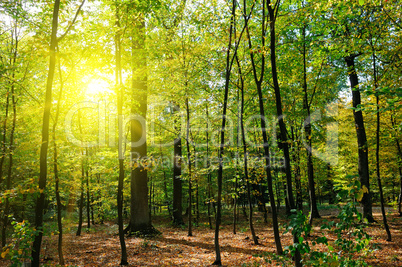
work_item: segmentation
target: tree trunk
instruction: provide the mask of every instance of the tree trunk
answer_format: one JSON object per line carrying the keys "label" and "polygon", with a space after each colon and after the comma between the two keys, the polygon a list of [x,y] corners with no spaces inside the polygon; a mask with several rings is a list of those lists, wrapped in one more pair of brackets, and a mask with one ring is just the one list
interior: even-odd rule
{"label": "tree trunk", "polygon": [[275,28],[276,16],[276,12],[279,7],[279,5],[274,9],[271,4],[271,0],[268,0],[268,10],[270,22],[270,52],[272,76],[274,88],[277,116],[280,132],[280,140],[282,148],[284,155],[285,170],[287,187],[287,199],[290,209],[295,209],[295,204],[292,189],[293,189],[292,185],[291,168],[290,161],[289,148],[287,140],[287,135],[286,126],[284,120],[284,116],[282,112],[282,108],[280,88],[279,86],[276,62],[276,37]]}
{"label": "tree trunk", "polygon": [[[396,132],[395,141],[396,146],[397,150],[397,160],[399,173],[400,183],[399,193],[398,200],[398,210],[399,216],[402,216],[402,151],[398,137],[398,132]],[[391,122],[392,128],[396,131],[397,131],[395,118],[391,115]]]}
{"label": "tree trunk", "polygon": [[206,104],[206,121],[207,119],[206,126],[206,150],[207,164],[206,169],[207,167],[207,184],[208,182],[207,195],[208,199],[207,208],[208,217],[209,227],[212,231],[213,228],[212,223],[211,204],[212,205],[211,183],[211,174],[209,169],[210,165],[209,156],[209,118],[208,101]]}
{"label": "tree trunk", "polygon": [[[279,3],[273,7],[270,0],[268,0],[267,3],[270,22],[270,40],[271,64],[272,76],[276,101],[276,107],[280,132],[280,140],[284,155],[285,166],[287,195],[287,202],[292,212],[296,208],[293,196],[292,187],[291,167],[290,163],[289,146],[288,147],[286,128],[282,112],[282,108],[280,91],[277,74],[276,57],[276,41],[275,24],[276,20],[277,12],[279,8]],[[294,257],[295,266],[302,266],[300,251],[297,248]],[[293,243],[295,244],[299,243],[298,237],[295,233],[293,236]],[[262,102],[262,98],[260,101]]]}
{"label": "tree trunk", "polygon": [[180,116],[180,108],[176,103],[173,108],[173,113],[175,117],[175,129],[177,133],[177,136],[174,140],[174,151],[173,174],[173,223],[176,225],[183,225],[184,223],[182,215],[182,183],[181,170],[182,154],[181,133],[181,129],[180,118],[177,118],[177,116]]}
{"label": "tree trunk", "polygon": [[[87,166],[86,173],[86,204],[87,222],[87,229],[91,228],[90,227],[90,197],[89,180],[89,166]],[[86,153],[86,157],[89,157],[88,153],[89,153],[87,148]]]}
{"label": "tree trunk", "polygon": [[79,219],[78,226],[76,234],[76,236],[80,236],[81,234],[83,218],[83,213],[84,195],[84,176],[85,178],[84,163],[82,158],[81,167],[81,186],[80,191],[81,191],[80,195],[79,214]]}
{"label": "tree trunk", "polygon": [[[265,57],[262,53],[261,60],[261,70],[259,79],[257,76],[256,66],[253,53],[250,54],[254,78],[256,84],[258,95],[261,125],[261,130],[263,138],[263,143],[265,163],[265,169],[267,177],[268,192],[269,192],[271,208],[272,208],[272,220],[274,233],[274,237],[277,251],[277,254],[282,255],[283,251],[280,239],[280,235],[279,231],[277,213],[275,207],[275,202],[273,190],[272,181],[270,161],[270,153],[267,134],[266,131],[267,127],[266,126],[265,113],[263,101],[262,90],[262,83],[264,74],[265,66]],[[261,42],[263,47],[265,46],[266,29],[265,24],[265,16],[266,7],[265,2],[263,2],[262,17],[263,17],[261,26],[262,30]],[[248,27],[246,28],[249,46],[250,50],[252,48],[252,44]]]}
{"label": "tree trunk", "polygon": [[308,145],[307,149],[307,168],[309,189],[310,207],[310,212],[309,223],[311,226],[314,218],[320,218],[317,206],[316,195],[315,190],[314,171],[312,159],[312,144],[311,121],[311,117],[310,106],[307,89],[307,73],[306,50],[306,42],[305,38],[306,34],[306,26],[304,26],[302,30],[303,36],[303,80],[304,102],[303,100],[304,108],[307,113],[307,117],[304,122],[305,137]]}
{"label": "tree trunk", "polygon": [[241,82],[240,88],[241,92],[241,97],[240,120],[240,126],[241,130],[242,142],[244,158],[244,174],[246,182],[247,190],[247,196],[249,207],[249,225],[253,240],[255,245],[258,245],[258,237],[256,236],[253,224],[253,210],[251,198],[251,192],[249,179],[248,168],[247,145],[245,138],[244,121],[244,83],[241,72],[241,68],[240,63],[237,56],[236,57],[236,61],[238,66],[239,74]]}
{"label": "tree trunk", "polygon": [[134,62],[133,69],[133,95],[132,114],[137,114],[137,116],[131,119],[131,155],[132,159],[131,182],[130,230],[131,234],[149,235],[153,235],[158,233],[151,223],[151,218],[149,214],[148,201],[148,180],[146,164],[149,164],[143,161],[147,158],[146,127],[147,99],[147,80],[146,69],[147,67],[145,49],[145,20],[142,14],[141,16],[137,31],[133,41],[133,45],[132,58]]}
{"label": "tree trunk", "polygon": [[218,153],[219,162],[217,182],[218,186],[217,204],[217,208],[215,226],[214,244],[216,256],[215,260],[212,264],[220,266],[222,265],[220,249],[219,240],[219,229],[221,222],[221,208],[222,193],[223,171],[223,163],[222,156],[223,158],[225,140],[226,118],[230,77],[232,62],[230,62],[230,55],[232,43],[232,35],[235,27],[234,26],[235,12],[236,4],[235,0],[233,0],[232,5],[230,26],[229,29],[229,40],[226,55],[225,85],[224,94],[224,98],[222,116],[222,124],[220,132],[220,145]]}
{"label": "tree trunk", "polygon": [[58,170],[58,154],[56,138],[56,132],[58,121],[60,110],[60,104],[62,100],[63,86],[63,82],[61,68],[59,61],[58,67],[60,82],[60,87],[58,99],[57,104],[56,113],[53,126],[53,148],[54,152],[53,154],[54,158],[53,165],[54,169],[55,185],[55,192],[57,207],[57,215],[58,233],[59,231],[58,238],[58,248],[59,264],[64,266],[63,245],[63,238],[62,217],[61,213],[62,211],[62,207],[60,194],[59,187],[60,182]]}
{"label": "tree trunk", "polygon": [[117,101],[118,123],[118,131],[119,135],[118,140],[118,151],[119,173],[118,179],[117,198],[118,226],[118,231],[121,250],[121,258],[120,265],[128,265],[127,257],[127,253],[125,240],[124,233],[123,210],[123,191],[125,171],[124,169],[123,138],[124,134],[123,115],[123,109],[124,89],[122,85],[121,53],[121,45],[120,24],[120,20],[119,9],[120,8],[116,7],[116,23],[117,31],[115,37],[115,52],[116,50],[115,58],[116,62],[115,71],[115,77]]}
{"label": "tree trunk", "polygon": [[[379,155],[380,147],[380,114],[379,97],[377,93],[376,98],[377,111],[376,116],[377,121],[376,126],[376,170],[377,180],[380,196],[381,210],[383,219],[384,227],[386,231],[387,235],[387,241],[391,241],[391,235],[387,221],[384,204],[384,199],[381,180],[380,171],[380,159]],[[376,93],[378,87],[377,84],[377,71],[375,53],[373,49],[373,69],[374,85],[374,89]]]}
{"label": "tree trunk", "polygon": [[368,147],[362,111],[357,109],[361,103],[361,98],[359,88],[359,83],[358,78],[355,67],[355,61],[356,55],[352,55],[345,58],[348,70],[348,74],[351,86],[353,103],[353,112],[357,136],[358,146],[358,170],[361,186],[366,188],[368,192],[364,192],[361,202],[363,206],[363,217],[367,219],[370,222],[374,222],[372,214],[372,203],[370,189],[369,172],[368,151]]}
{"label": "tree trunk", "polygon": [[56,58],[55,49],[57,42],[58,14],[59,12],[60,0],[55,0],[53,12],[52,27],[51,40],[49,52],[50,52],[50,58],[45,97],[45,104],[43,117],[42,134],[42,139],[40,155],[39,193],[37,200],[35,212],[35,227],[39,233],[35,237],[32,248],[32,267],[39,267],[40,261],[40,252],[43,233],[43,213],[45,201],[45,191],[47,176],[47,156],[49,141],[49,123],[52,100],[52,88],[55,69]]}
{"label": "tree trunk", "polygon": [[188,216],[188,236],[192,236],[192,173],[191,154],[189,142],[190,135],[189,137],[190,125],[190,113],[189,109],[188,98],[186,98],[186,112],[187,116],[186,137],[187,152],[188,168],[188,193],[189,197]]}
{"label": "tree trunk", "polygon": [[[0,187],[2,181],[3,171],[3,167],[4,161],[6,157],[6,139],[7,121],[9,109],[10,92],[11,94],[13,114],[13,119],[10,133],[9,150],[9,162],[8,171],[6,179],[6,185],[5,189],[10,191],[11,187],[11,180],[13,160],[14,139],[14,135],[16,123],[16,118],[17,114],[16,111],[15,86],[13,81],[11,84],[11,92],[7,89],[6,104],[6,109],[3,127],[2,150],[0,164]],[[17,23],[16,19],[15,26],[12,30],[11,51],[14,56],[10,60],[11,65],[15,67],[17,56],[19,39],[18,41]],[[2,237],[2,247],[6,246],[7,229],[8,223],[8,219],[10,206],[8,197],[7,199],[6,197],[4,210],[3,214]],[[12,77],[14,80],[15,74],[14,69],[12,73]],[[14,42],[14,36],[15,38],[15,45]]]}
{"label": "tree trunk", "polygon": [[[76,236],[80,236],[81,234],[83,219],[84,198],[84,189],[85,169],[85,157],[87,156],[86,154],[84,158],[84,152],[82,149],[81,154],[82,158],[81,159],[81,186],[80,190],[81,192],[80,197],[79,216],[78,228],[77,229]],[[81,114],[81,110],[79,110],[78,113],[78,124],[81,137],[82,135]]]}

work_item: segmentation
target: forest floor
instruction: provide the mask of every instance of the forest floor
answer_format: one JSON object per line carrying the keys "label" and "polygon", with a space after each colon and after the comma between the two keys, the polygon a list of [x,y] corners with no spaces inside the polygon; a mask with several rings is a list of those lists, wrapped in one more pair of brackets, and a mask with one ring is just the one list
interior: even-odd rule
{"label": "forest floor", "polygon": [[[188,236],[187,228],[173,227],[168,216],[153,216],[153,224],[163,234],[153,238],[142,238],[130,237],[126,238],[126,242],[129,266],[209,266],[215,261],[214,238],[214,231],[209,228],[208,222],[203,220],[197,227],[193,227],[193,237]],[[220,235],[220,241],[222,261],[224,266],[276,266],[280,264],[267,263],[268,259],[274,259],[275,247],[272,228],[268,218],[268,224],[264,222],[260,212],[255,214],[255,228],[260,244],[254,246],[247,222],[241,215],[237,227],[237,234],[233,234],[233,224],[229,214],[224,218]],[[118,266],[120,262],[120,248],[116,225],[112,223],[106,223],[102,225],[92,225],[89,230],[84,229],[80,237],[75,236],[73,226],[64,236],[64,257],[66,266]],[[364,261],[373,266],[402,266],[402,217],[398,217],[396,211],[389,209],[387,217],[392,235],[392,242],[385,241],[386,234],[382,226],[382,219],[379,207],[373,207],[373,213],[377,222],[370,225],[365,229],[371,237],[370,244],[376,246],[377,250],[366,256]],[[44,237],[41,255],[46,266],[56,266],[58,262],[57,249],[57,236]],[[324,220],[336,220],[338,209],[324,209],[319,211],[323,218],[314,220],[312,238],[317,237],[323,234],[330,240],[336,240],[336,235],[330,232],[320,230],[320,226]],[[281,236],[282,246],[290,245],[293,237],[288,233]],[[283,213],[280,217],[280,224],[286,223]],[[8,264],[0,259],[0,266]],[[288,266],[289,262],[280,265]],[[285,232],[282,227],[281,232]]]}

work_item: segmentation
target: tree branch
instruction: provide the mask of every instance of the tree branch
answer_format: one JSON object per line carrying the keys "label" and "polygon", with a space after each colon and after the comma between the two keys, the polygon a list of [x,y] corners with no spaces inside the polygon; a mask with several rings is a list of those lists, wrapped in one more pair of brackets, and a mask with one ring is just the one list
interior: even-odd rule
{"label": "tree branch", "polygon": [[71,29],[75,22],[81,9],[83,6],[86,0],[83,0],[81,4],[76,12],[75,16],[72,22],[64,33],[64,34],[61,35],[57,40],[57,42],[60,42],[67,34]]}

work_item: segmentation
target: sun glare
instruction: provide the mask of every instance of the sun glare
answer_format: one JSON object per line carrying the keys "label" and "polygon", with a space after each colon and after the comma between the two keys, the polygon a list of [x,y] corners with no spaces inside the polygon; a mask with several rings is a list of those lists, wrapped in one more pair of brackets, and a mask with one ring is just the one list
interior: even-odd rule
{"label": "sun glare", "polygon": [[86,90],[87,95],[92,96],[104,94],[113,92],[109,89],[109,85],[106,81],[99,79],[93,79],[88,83],[87,88],[87,92]]}

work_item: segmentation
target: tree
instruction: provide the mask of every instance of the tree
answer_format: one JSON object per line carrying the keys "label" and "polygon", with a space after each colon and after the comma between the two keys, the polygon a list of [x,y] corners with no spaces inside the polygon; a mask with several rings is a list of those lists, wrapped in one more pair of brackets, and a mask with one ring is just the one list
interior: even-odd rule
{"label": "tree", "polygon": [[45,201],[45,193],[44,191],[46,186],[47,172],[47,156],[49,141],[49,123],[52,100],[52,89],[56,60],[56,56],[55,49],[58,41],[57,39],[58,17],[60,4],[60,0],[55,0],[53,12],[52,29],[50,47],[49,49],[50,55],[49,69],[47,79],[46,89],[45,106],[43,115],[42,136],[42,141],[40,155],[40,166],[39,187],[40,193],[37,199],[35,214],[35,226],[38,233],[35,237],[32,249],[32,266],[39,267],[40,261],[40,251],[43,233],[43,213]]}
{"label": "tree", "polygon": [[364,190],[363,198],[362,198],[361,202],[363,206],[363,216],[370,222],[374,222],[372,214],[372,204],[370,192],[369,172],[368,151],[368,147],[367,140],[362,111],[359,107],[361,104],[361,97],[359,87],[359,83],[357,73],[355,67],[355,59],[359,54],[352,54],[344,58],[346,62],[348,69],[348,74],[350,82],[350,86],[352,91],[353,107],[353,112],[355,123],[355,127],[357,136],[358,146],[358,166],[360,182]]}
{"label": "tree", "polygon": [[177,117],[180,113],[180,108],[178,104],[174,104],[173,109],[175,128],[177,135],[174,141],[174,146],[173,151],[174,149],[173,174],[173,223],[177,225],[183,225],[184,223],[182,216],[182,181],[181,172],[182,154],[181,133],[181,129],[180,118]]}
{"label": "tree", "polygon": [[135,33],[132,37],[133,39],[132,51],[133,67],[133,73],[132,94],[133,100],[131,113],[139,115],[131,119],[131,154],[132,160],[131,179],[130,232],[133,234],[137,232],[141,234],[150,234],[152,235],[157,233],[151,223],[148,204],[148,188],[147,184],[148,180],[147,171],[149,162],[147,162],[146,124],[147,102],[147,74],[146,69],[147,67],[145,49],[145,20],[143,14],[139,14],[139,21]]}
{"label": "tree", "polygon": [[119,170],[118,183],[117,198],[118,220],[118,224],[119,238],[121,249],[121,258],[120,265],[128,265],[127,258],[127,254],[124,234],[123,215],[123,186],[125,173],[124,168],[123,141],[123,106],[124,92],[122,84],[121,52],[121,36],[119,7],[116,6],[116,21],[117,31],[115,37],[115,49],[116,65],[115,76],[117,92],[118,125],[118,130],[119,134],[118,141],[118,154]]}

